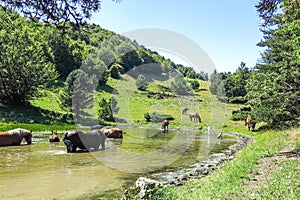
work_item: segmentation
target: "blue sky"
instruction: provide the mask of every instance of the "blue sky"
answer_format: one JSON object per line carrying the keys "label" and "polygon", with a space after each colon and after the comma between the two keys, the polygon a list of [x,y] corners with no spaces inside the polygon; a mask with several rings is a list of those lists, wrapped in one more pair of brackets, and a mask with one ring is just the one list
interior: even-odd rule
{"label": "blue sky", "polygon": [[[171,0],[124,0],[120,3],[113,2],[112,0],[103,0],[100,12],[94,14],[90,22],[98,24],[103,28],[108,29],[117,33],[121,34],[138,29],[151,28],[166,29],[178,33],[187,37],[199,45],[207,54],[213,62],[216,69],[220,72],[234,72],[243,60],[248,67],[253,67],[260,57],[261,48],[255,45],[263,38],[259,28],[260,21],[255,6],[258,0],[190,0],[183,1]],[[169,57],[176,62],[186,64],[186,62],[171,56]],[[144,44],[139,41],[140,44]]]}

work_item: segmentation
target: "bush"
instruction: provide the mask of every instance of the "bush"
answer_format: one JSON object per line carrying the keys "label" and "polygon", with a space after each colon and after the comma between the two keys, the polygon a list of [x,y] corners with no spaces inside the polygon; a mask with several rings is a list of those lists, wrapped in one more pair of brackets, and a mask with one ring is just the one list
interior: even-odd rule
{"label": "bush", "polygon": [[200,84],[199,83],[197,80],[190,80],[189,82],[193,90],[195,90],[199,89]]}
{"label": "bush", "polygon": [[172,115],[166,114],[162,114],[154,112],[150,114],[148,112],[144,114],[144,118],[145,118],[147,122],[161,122],[165,119],[170,120],[174,120],[174,117],[170,116]]}

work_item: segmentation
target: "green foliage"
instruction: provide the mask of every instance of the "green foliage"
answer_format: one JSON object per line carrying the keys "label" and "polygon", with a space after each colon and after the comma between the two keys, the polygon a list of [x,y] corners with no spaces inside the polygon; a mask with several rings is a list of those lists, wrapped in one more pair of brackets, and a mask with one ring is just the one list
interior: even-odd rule
{"label": "green foliage", "polygon": [[[252,106],[259,121],[264,121],[273,127],[284,128],[291,126],[297,126],[299,121],[300,111],[300,86],[299,82],[300,78],[300,73],[299,69],[300,61],[299,51],[300,47],[299,39],[300,25],[299,27],[300,20],[296,17],[299,10],[294,10],[293,8],[287,7],[288,11],[276,17],[277,22],[275,27],[269,24],[264,27],[265,40],[259,43],[259,46],[264,47],[267,49],[262,55],[261,62],[257,64],[255,73],[252,74],[250,80],[247,85],[249,102]],[[271,16],[271,20],[275,20],[275,16]],[[300,6],[298,1],[294,4]]]}
{"label": "green foliage", "polygon": [[188,95],[192,94],[192,90],[191,89],[188,85],[186,80],[184,78],[182,74],[179,74],[175,76],[174,80],[171,84],[171,87],[172,91],[178,95]]}
{"label": "green foliage", "polygon": [[199,89],[200,84],[199,83],[197,80],[189,80],[189,84],[190,83],[193,90],[195,90]]}
{"label": "green foliage", "polygon": [[120,75],[118,69],[116,65],[114,65],[110,68],[109,73],[110,71],[110,76],[115,79],[119,79],[120,77]]}
{"label": "green foliage", "polygon": [[139,74],[136,80],[136,85],[139,90],[145,90],[148,84],[148,82],[144,76],[140,74],[140,76]]}
{"label": "green foliage", "polygon": [[251,112],[245,111],[239,111],[237,112],[233,114],[232,113],[231,120],[236,121],[244,121],[248,115],[253,116]]}
{"label": "green foliage", "polygon": [[47,51],[46,44],[37,36],[40,34],[40,30],[33,27],[28,26],[27,22],[17,15],[5,12],[0,8],[0,47],[1,51],[0,58],[0,100],[4,102],[25,102],[34,96],[39,88],[49,86],[57,77],[54,65],[48,61],[46,54],[48,53]]}
{"label": "green foliage", "polygon": [[223,86],[225,85],[221,85],[221,83],[226,77],[227,76],[223,73],[217,73],[216,71],[211,75],[210,79],[211,85],[210,83],[209,89],[211,93],[217,95],[219,90],[220,91],[224,89],[219,87]]}
{"label": "green foliage", "polygon": [[116,99],[112,97],[108,101],[103,98],[102,97],[98,103],[99,107],[98,113],[100,124],[103,120],[106,121],[113,122],[115,121],[114,117],[114,113],[118,113],[119,109],[120,109],[117,105],[117,101]]}
{"label": "green foliage", "polygon": [[144,112],[144,117],[146,120],[146,122],[161,122],[165,119],[170,120],[174,120],[174,117],[170,116],[172,115],[167,114],[163,114],[155,112],[151,113],[146,112],[145,114]]}
{"label": "green foliage", "polygon": [[212,74],[211,79],[210,91],[218,96],[218,99],[224,102],[237,103],[245,103],[247,102],[246,95],[247,93],[246,88],[246,84],[250,78],[251,71],[247,68],[245,63],[241,61],[241,63],[237,70],[233,74],[229,73],[216,73]]}
{"label": "green foliage", "polygon": [[147,111],[145,114],[144,112],[144,117],[146,120],[146,122],[150,122],[151,121],[151,117],[149,113]]}
{"label": "green foliage", "polygon": [[[6,6],[6,8],[12,8],[22,13],[26,18],[35,22],[40,20],[44,22],[45,25],[53,24],[65,34],[66,29],[71,27],[77,31],[84,27],[83,25],[86,25],[86,20],[91,18],[92,14],[100,10],[102,1],[97,0],[90,0],[56,1],[49,1],[31,0],[17,1],[5,0],[1,0],[1,6]],[[118,2],[122,0],[114,0]]]}

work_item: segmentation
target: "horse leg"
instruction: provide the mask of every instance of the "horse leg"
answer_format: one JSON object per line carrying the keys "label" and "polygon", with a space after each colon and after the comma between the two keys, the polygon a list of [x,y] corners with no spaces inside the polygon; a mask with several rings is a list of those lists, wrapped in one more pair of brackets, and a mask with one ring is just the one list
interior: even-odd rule
{"label": "horse leg", "polygon": [[63,141],[67,148],[67,153],[70,153],[71,147],[71,141],[69,140],[65,140]]}
{"label": "horse leg", "polygon": [[70,152],[76,152],[77,146],[72,143],[70,145]]}

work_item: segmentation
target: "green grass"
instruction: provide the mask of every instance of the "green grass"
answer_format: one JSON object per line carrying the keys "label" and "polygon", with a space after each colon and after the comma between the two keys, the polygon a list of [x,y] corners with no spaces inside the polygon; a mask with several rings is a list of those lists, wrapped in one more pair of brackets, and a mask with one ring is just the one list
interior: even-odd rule
{"label": "green grass", "polygon": [[258,162],[259,158],[267,157],[279,151],[288,144],[292,144],[295,145],[295,141],[293,141],[288,137],[288,133],[292,131],[290,130],[282,132],[278,131],[269,131],[255,135],[253,135],[254,142],[236,154],[236,158],[222,166],[222,168],[210,176],[196,181],[192,181],[188,184],[172,191],[167,193],[172,194],[164,199],[177,199],[172,197],[180,196],[180,199],[229,199],[253,199],[250,194],[257,192],[255,199],[299,199],[299,171],[300,165],[298,161],[294,162],[280,163],[282,166],[282,170],[278,171],[273,179],[270,180],[265,187],[261,187],[256,191],[245,191],[244,185],[249,179],[250,174],[254,171],[255,167]]}
{"label": "green grass", "polygon": [[56,131],[61,131],[70,130],[75,128],[75,125],[65,124],[58,124],[60,125],[52,124],[33,124],[15,123],[0,123],[0,131],[5,131],[17,128],[23,128],[28,130],[32,130],[34,132],[50,132],[51,130]]}
{"label": "green grass", "polygon": [[[224,164],[222,168],[210,176],[197,181],[192,181],[188,184],[182,187],[176,189],[170,188],[166,188],[156,191],[153,199],[249,199],[281,199],[286,197],[289,199],[299,199],[299,162],[292,162],[278,163],[282,168],[263,187],[253,190],[245,190],[243,186],[249,179],[250,174],[255,171],[255,168],[260,158],[266,157],[276,153],[286,145],[291,144],[299,148],[300,146],[300,137],[298,133],[293,141],[288,137],[288,133],[295,130],[281,131],[249,132],[243,124],[243,121],[231,121],[231,110],[238,109],[243,105],[228,104],[220,103],[215,96],[211,95],[208,89],[209,83],[200,80],[200,88],[195,92],[195,96],[191,97],[168,97],[159,99],[147,96],[147,92],[137,90],[134,79],[129,76],[125,75],[119,80],[109,79],[107,85],[100,88],[96,95],[96,100],[102,98],[109,99],[112,95],[117,99],[120,112],[114,116],[128,121],[124,125],[151,126],[156,126],[160,127],[160,123],[147,123],[144,118],[144,113],[148,112],[151,113],[156,112],[162,114],[169,114],[175,118],[169,125],[170,128],[182,127],[205,129],[210,126],[216,129],[228,132],[235,132],[253,137],[254,142],[236,154],[236,158],[228,163]],[[11,107],[7,108],[0,105],[0,132],[19,127],[39,132],[54,130],[61,131],[74,129],[76,125],[59,123],[59,118],[52,119],[40,112],[44,110],[62,114],[66,112],[59,107],[58,91],[42,91],[41,95],[37,98],[33,99],[29,109],[25,107]],[[181,110],[186,107],[190,108],[188,112],[199,112],[202,119],[202,123],[190,122],[188,115],[182,115]],[[170,80],[154,80],[149,86],[148,90],[151,92],[158,92],[158,85],[170,86]],[[89,113],[96,115],[98,107],[96,101]],[[258,128],[264,124],[257,124]]]}

